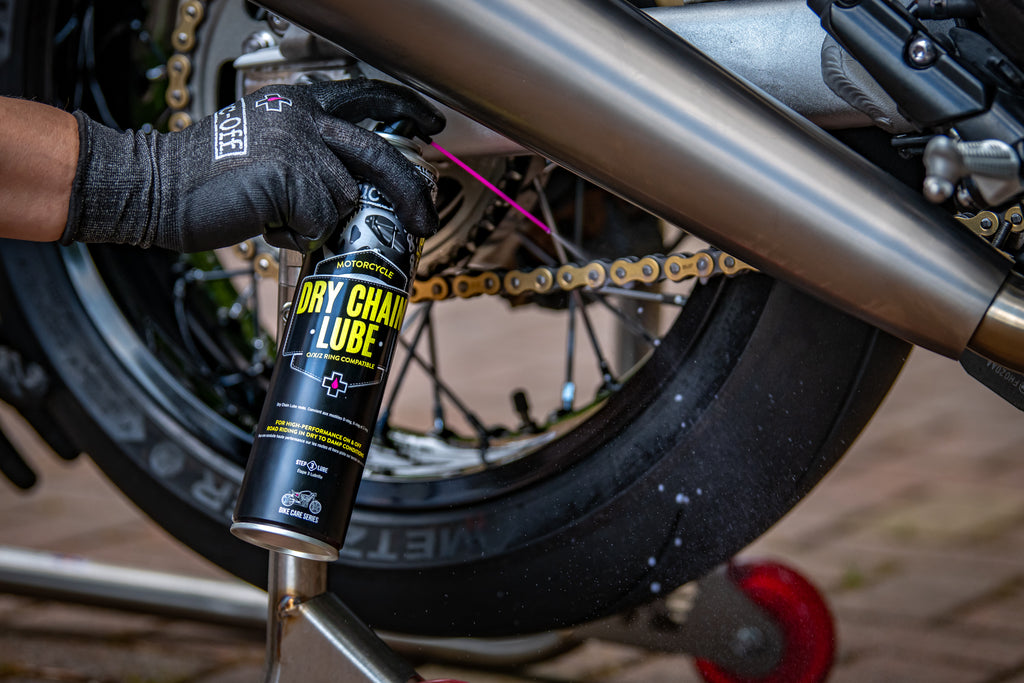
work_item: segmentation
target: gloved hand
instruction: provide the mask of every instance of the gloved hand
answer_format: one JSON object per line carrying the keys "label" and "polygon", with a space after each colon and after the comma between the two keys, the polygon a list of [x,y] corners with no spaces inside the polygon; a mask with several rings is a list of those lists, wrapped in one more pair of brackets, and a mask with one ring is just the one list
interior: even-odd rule
{"label": "gloved hand", "polygon": [[359,79],[299,86],[268,86],[181,131],[166,134],[114,131],[75,111],[79,126],[80,150],[67,223],[61,242],[110,242],[191,252],[231,245],[263,232],[273,245],[307,251],[318,246],[353,208],[358,197],[356,177],[373,183],[393,204],[406,231],[425,238],[437,230],[437,216],[431,196],[430,181],[388,143],[376,135],[352,124],[367,119],[410,122],[421,136],[430,136],[443,129],[444,119],[433,107],[406,88],[383,82]]}

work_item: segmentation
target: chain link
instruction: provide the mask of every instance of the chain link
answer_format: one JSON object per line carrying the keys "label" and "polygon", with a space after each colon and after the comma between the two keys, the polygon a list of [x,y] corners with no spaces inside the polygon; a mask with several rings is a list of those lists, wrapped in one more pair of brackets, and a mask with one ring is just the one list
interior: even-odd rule
{"label": "chain link", "polygon": [[197,40],[196,32],[206,13],[206,4],[201,0],[184,0],[179,4],[177,23],[173,30],[171,41],[176,53],[170,57],[167,64],[168,84],[165,100],[171,112],[168,124],[170,131],[180,131],[192,124],[192,118],[186,109],[192,101],[188,83],[193,71],[191,55],[195,48]]}
{"label": "chain link", "polygon": [[1011,233],[1019,233],[1024,231],[1024,213],[1020,205],[1014,205],[1004,212],[1001,219],[994,211],[982,211],[972,216],[957,216],[958,220],[976,234],[985,237],[990,237],[996,234],[1002,226],[1009,225]]}

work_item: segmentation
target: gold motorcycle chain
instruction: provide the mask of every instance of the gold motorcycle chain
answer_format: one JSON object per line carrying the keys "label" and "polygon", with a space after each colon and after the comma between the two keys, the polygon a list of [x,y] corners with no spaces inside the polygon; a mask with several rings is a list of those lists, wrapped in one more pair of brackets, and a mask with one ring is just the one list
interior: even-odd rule
{"label": "gold motorcycle chain", "polygon": [[[416,302],[491,295],[516,296],[529,293],[542,294],[580,289],[609,291],[638,284],[651,285],[664,280],[676,282],[692,278],[707,278],[719,275],[731,276],[756,269],[734,257],[718,250],[709,248],[692,254],[686,253],[593,260],[581,265],[568,264],[557,267],[543,266],[526,270],[484,270],[452,275],[442,274],[415,281],[410,300]],[[187,110],[191,100],[189,82],[193,69],[191,57],[197,42],[197,30],[206,14],[206,3],[202,0],[184,0],[179,3],[177,19],[171,41],[175,51],[167,63],[168,85],[165,98],[171,113],[168,124],[171,131],[181,130],[191,125],[192,119]],[[237,251],[244,256],[255,253],[250,244],[243,244]]]}
{"label": "gold motorcycle chain", "polygon": [[168,82],[165,100],[172,113],[168,121],[168,126],[171,131],[180,131],[191,125],[192,119],[186,109],[191,102],[191,94],[189,90],[189,82],[192,72],[191,54],[196,46],[196,31],[206,14],[206,3],[200,0],[184,0],[179,3],[177,22],[172,33],[171,42],[175,52],[169,59],[166,67]]}
{"label": "gold motorcycle chain", "polygon": [[650,285],[666,280],[677,282],[693,278],[707,278],[717,275],[733,276],[742,272],[756,270],[751,266],[717,249],[705,249],[692,254],[651,255],[640,257],[627,257],[614,260],[594,260],[582,265],[568,264],[557,267],[542,266],[526,270],[489,270],[449,276],[439,275],[415,281],[410,298],[412,302],[441,300],[453,297],[468,298],[483,295],[498,295],[515,296],[526,293],[549,294],[558,291],[570,292],[579,289],[614,293],[615,288],[625,288],[634,284]]}
{"label": "gold motorcycle chain", "polygon": [[986,238],[995,236],[1001,228],[1014,233],[1024,232],[1024,213],[1020,205],[1015,205],[1004,211],[1002,218],[992,211],[982,211],[970,216],[958,216],[958,220],[976,234]]}

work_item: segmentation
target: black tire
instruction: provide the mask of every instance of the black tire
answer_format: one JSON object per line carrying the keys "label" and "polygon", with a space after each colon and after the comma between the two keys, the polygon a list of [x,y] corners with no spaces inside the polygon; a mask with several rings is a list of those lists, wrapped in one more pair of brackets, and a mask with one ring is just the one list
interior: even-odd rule
{"label": "black tire", "polygon": [[[592,619],[651,599],[728,559],[781,518],[834,464],[873,413],[905,360],[907,345],[765,277],[750,275],[698,287],[658,351],[596,415],[526,463],[542,466],[517,488],[470,475],[435,487],[484,485],[455,504],[431,504],[431,485],[410,485],[418,499],[389,502],[397,489],[365,483],[341,559],[331,574],[331,586],[374,627],[407,633],[493,635],[533,632]],[[118,314],[91,262],[122,264],[126,272],[140,260],[160,258],[124,250],[1,242],[0,247],[0,318],[4,339],[51,374],[51,390],[31,418],[42,435],[86,451],[137,504],[166,529],[206,557],[253,583],[265,583],[266,553],[234,539],[226,530],[241,477],[238,435],[220,435],[180,386],[137,370],[151,362],[131,341],[136,332]],[[34,93],[26,52],[14,51],[0,74],[2,91]],[[27,4],[14,3],[15,19],[45,37],[48,26],[23,14]]]}

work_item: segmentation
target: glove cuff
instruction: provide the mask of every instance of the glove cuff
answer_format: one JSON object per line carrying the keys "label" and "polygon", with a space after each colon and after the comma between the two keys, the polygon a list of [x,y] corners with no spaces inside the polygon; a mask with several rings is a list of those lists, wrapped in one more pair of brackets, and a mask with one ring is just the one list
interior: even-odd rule
{"label": "glove cuff", "polygon": [[60,243],[66,245],[72,242],[127,244],[147,248],[155,244],[171,249],[180,248],[180,234],[161,235],[160,226],[161,188],[158,179],[155,149],[157,134],[148,135],[137,131],[119,132],[95,122],[81,111],[74,111],[79,131],[79,158],[72,189],[67,222]]}
{"label": "glove cuff", "polygon": [[82,188],[84,172],[86,161],[91,156],[90,145],[90,139],[85,128],[87,117],[76,110],[73,114],[76,120],[78,132],[79,144],[75,175],[73,180],[65,228],[59,241],[61,245],[68,246],[75,241],[80,221],[80,217],[83,210],[82,203]]}

